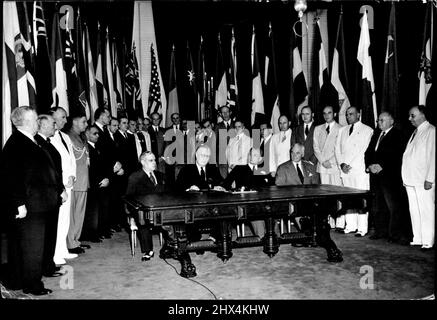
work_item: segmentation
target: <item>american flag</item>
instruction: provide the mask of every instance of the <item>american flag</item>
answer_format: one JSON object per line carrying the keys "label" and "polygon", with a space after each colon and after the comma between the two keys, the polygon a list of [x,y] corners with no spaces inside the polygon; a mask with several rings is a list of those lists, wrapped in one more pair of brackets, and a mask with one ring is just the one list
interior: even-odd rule
{"label": "american flag", "polygon": [[151,78],[149,90],[149,97],[147,114],[150,115],[155,112],[161,113],[162,109],[161,97],[161,93],[159,79],[158,68],[157,66],[155,52],[152,43],[151,48]]}

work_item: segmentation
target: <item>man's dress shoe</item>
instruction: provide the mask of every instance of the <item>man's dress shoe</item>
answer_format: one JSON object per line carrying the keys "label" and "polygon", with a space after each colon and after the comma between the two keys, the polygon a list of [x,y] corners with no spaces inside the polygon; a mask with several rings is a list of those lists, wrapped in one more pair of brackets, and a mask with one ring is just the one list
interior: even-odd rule
{"label": "man's dress shoe", "polygon": [[31,294],[37,296],[46,295],[53,292],[52,291],[52,290],[47,288],[37,289],[26,289],[26,288],[22,291],[26,294]]}
{"label": "man's dress shoe", "polygon": [[80,247],[84,249],[90,249],[91,248],[90,245],[85,244],[81,244]]}
{"label": "man's dress shoe", "polygon": [[69,249],[68,248],[69,253],[80,254],[85,252],[85,250],[84,249],[80,247],[75,247],[77,248]]}
{"label": "man's dress shoe", "polygon": [[143,261],[148,261],[154,256],[154,252],[152,251],[151,251],[147,254],[143,254],[142,258],[140,259]]}
{"label": "man's dress shoe", "polygon": [[424,245],[423,245],[420,250],[424,252],[427,252],[433,250],[433,247],[432,246]]}
{"label": "man's dress shoe", "polygon": [[339,249],[335,248],[330,248],[328,249],[327,250],[328,258],[326,259],[330,262],[343,262],[342,253]]}

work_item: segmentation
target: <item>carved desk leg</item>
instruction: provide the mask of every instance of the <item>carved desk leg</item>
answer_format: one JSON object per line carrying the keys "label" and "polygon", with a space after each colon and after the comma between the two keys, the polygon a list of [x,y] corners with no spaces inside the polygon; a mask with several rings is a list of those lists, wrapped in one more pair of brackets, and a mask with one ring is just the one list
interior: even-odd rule
{"label": "carved desk leg", "polygon": [[[316,209],[314,217],[317,230],[317,235],[316,239],[319,246],[324,248],[327,252],[327,260],[330,262],[339,262],[343,261],[342,253],[337,247],[335,243],[331,238],[330,233],[330,226],[328,222],[328,213],[325,209],[329,206],[329,202],[322,201]],[[337,203],[337,206],[341,206],[341,204]]]}
{"label": "carved desk leg", "polygon": [[218,242],[218,250],[217,257],[218,257],[224,262],[225,262],[230,259],[233,255],[232,250],[232,239],[230,226],[227,221],[222,220],[221,222],[220,220],[220,230],[221,238]]}
{"label": "carved desk leg", "polygon": [[273,217],[269,217],[265,220],[266,224],[266,232],[264,238],[264,243],[263,252],[267,254],[270,258],[274,256],[279,250],[279,244],[276,233],[274,231],[275,221]]}

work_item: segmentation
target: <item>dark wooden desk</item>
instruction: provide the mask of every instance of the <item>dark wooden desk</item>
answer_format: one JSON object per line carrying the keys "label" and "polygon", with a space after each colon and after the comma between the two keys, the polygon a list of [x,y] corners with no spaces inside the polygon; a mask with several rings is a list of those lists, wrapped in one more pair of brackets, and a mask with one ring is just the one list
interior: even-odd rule
{"label": "dark wooden desk", "polygon": [[[218,257],[225,261],[232,256],[232,248],[255,246],[263,246],[263,251],[271,257],[277,253],[281,243],[316,245],[317,230],[316,217],[312,219],[312,231],[300,230],[296,232],[283,232],[278,236],[274,229],[275,221],[282,218],[293,219],[297,216],[308,215],[324,215],[320,219],[326,220],[329,210],[319,210],[328,203],[337,207],[334,209],[342,209],[345,200],[356,199],[361,200],[363,210],[369,211],[372,195],[370,191],[330,185],[303,185],[299,186],[276,186],[262,189],[254,193],[246,193],[238,194],[219,192],[197,192],[150,194],[145,196],[129,197],[124,199],[130,211],[138,215],[139,224],[149,223],[155,226],[171,225],[176,227],[182,225],[213,222],[220,224],[223,238],[215,243],[211,241],[188,242],[183,232],[178,235],[174,247],[177,253],[173,256],[179,259],[182,265],[181,276],[195,276],[195,268],[191,264],[188,252],[208,250],[217,252]],[[241,237],[233,242],[229,231],[232,224],[250,220],[266,220],[266,234],[264,238],[254,237]],[[310,213],[297,210],[299,202],[306,202],[320,209]],[[188,269],[194,268],[193,273],[185,270],[188,263]]]}

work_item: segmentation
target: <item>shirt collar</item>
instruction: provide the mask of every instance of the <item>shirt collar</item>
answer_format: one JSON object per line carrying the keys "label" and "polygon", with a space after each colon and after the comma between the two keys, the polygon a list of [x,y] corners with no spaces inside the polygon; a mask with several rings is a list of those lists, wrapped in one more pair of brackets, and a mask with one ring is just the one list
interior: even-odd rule
{"label": "shirt collar", "polygon": [[95,123],[103,132],[104,128],[104,125],[96,121]]}
{"label": "shirt collar", "polygon": [[88,140],[87,142],[94,148],[95,148],[95,143]]}

